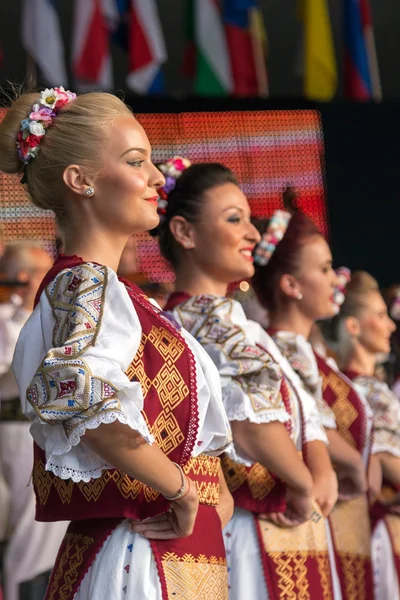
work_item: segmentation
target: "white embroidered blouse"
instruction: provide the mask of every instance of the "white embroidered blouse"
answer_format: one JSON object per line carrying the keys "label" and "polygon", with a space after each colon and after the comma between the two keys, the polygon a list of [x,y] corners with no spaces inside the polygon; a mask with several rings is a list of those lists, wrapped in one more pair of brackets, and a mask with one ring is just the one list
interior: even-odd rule
{"label": "white embroidered blouse", "polygon": [[[80,440],[85,431],[118,420],[140,433],[149,444],[155,442],[142,413],[144,400],[140,383],[130,381],[125,373],[139,348],[142,330],[138,316],[125,286],[111,269],[91,263],[85,263],[59,273],[43,292],[33,313],[23,328],[16,348],[12,368],[19,385],[22,407],[25,414],[32,422],[31,435],[46,454],[46,469],[64,479],[70,478],[76,482],[101,477],[101,471],[111,466]],[[223,408],[218,372],[204,350],[183,328],[180,333],[195,356],[199,415],[199,435],[192,455],[203,453],[219,454],[230,441],[230,428]]]}
{"label": "white embroidered blouse", "polygon": [[299,376],[306,390],[315,398],[318,409],[320,413],[322,422],[324,427],[330,429],[336,429],[336,422],[334,412],[323,399],[322,386],[322,379],[320,375],[318,365],[311,345],[304,336],[288,331],[278,331],[273,333],[273,338],[283,355],[289,362],[293,369]]}
{"label": "white embroidered blouse", "polygon": [[352,383],[360,395],[365,397],[372,409],[374,417],[373,422],[373,436],[372,453],[387,452],[395,456],[400,457],[400,401],[390,389],[386,383],[380,381],[374,377],[360,375],[354,379]]}
{"label": "white embroidered blouse", "polygon": [[[270,337],[259,324],[247,319],[241,306],[235,299],[202,295],[186,300],[172,310],[172,315],[201,343],[216,365],[221,378],[224,405],[229,421],[239,421],[247,419],[255,423],[266,423],[277,421],[290,424],[294,441],[297,447],[301,449],[301,434],[300,402],[305,424],[305,437],[307,441],[320,440],[327,443],[326,437],[314,399],[303,388],[301,382]],[[284,404],[280,391],[283,376],[285,376],[291,392],[291,417]],[[253,464],[245,457],[240,455],[233,449],[231,453],[232,458],[248,465]]]}

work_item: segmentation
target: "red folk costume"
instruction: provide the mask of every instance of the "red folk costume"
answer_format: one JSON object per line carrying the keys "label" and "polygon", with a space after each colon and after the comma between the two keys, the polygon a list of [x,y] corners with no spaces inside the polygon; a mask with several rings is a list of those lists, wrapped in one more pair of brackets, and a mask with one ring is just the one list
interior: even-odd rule
{"label": "red folk costume", "polygon": [[[373,532],[372,537],[372,558],[373,562],[376,596],[376,600],[400,600],[400,516],[392,512],[389,506],[377,502],[372,508],[371,515]],[[345,371],[346,376],[351,380],[358,393],[369,403],[373,413],[373,435],[372,454],[387,453],[400,459],[400,403],[395,394],[391,391],[386,383],[379,381],[376,377],[363,375],[352,371]],[[383,483],[382,496],[388,500],[400,491],[384,479]]]}
{"label": "red folk costume", "polygon": [[[356,393],[347,379],[313,351],[309,342],[302,336],[291,332],[270,330],[273,337],[282,352],[301,379],[306,390],[315,397],[326,428],[335,428],[349,443],[363,454],[367,468],[370,449],[370,433],[372,425],[367,405]],[[369,600],[373,598],[373,588],[371,562],[371,532],[369,519],[368,499],[364,496],[344,503],[339,501],[329,517],[335,556],[343,600]]]}
{"label": "red folk costume", "polygon": [[[39,290],[37,307],[21,336],[14,361],[14,370],[19,380],[21,395],[27,390],[26,414],[33,420],[32,433],[35,440],[35,459],[33,478],[37,501],[37,518],[42,521],[71,520],[70,525],[59,552],[46,596],[47,600],[101,597],[124,598],[129,596],[165,600],[179,597],[218,600],[227,598],[226,562],[220,521],[215,509],[219,499],[219,454],[229,439],[229,430],[218,393],[218,374],[200,346],[184,332],[180,330],[147,300],[136,286],[120,281],[110,269],[72,257],[60,257],[55,263]],[[197,486],[200,506],[193,536],[181,539],[149,541],[129,531],[126,518],[144,519],[168,510],[169,504],[159,493],[107,464],[79,440],[85,430],[117,419],[131,426],[149,442],[155,442],[169,458],[180,465]],[[146,565],[155,576],[146,581]],[[37,368],[43,354],[47,356]],[[52,330],[45,323],[50,319]]]}
{"label": "red folk costume", "polygon": [[[353,500],[344,502],[338,502],[330,517],[331,526],[335,549],[338,559],[339,570],[344,600],[369,600],[374,598],[371,556],[371,531],[368,500],[364,495]],[[319,371],[322,379],[323,398],[335,415],[338,431],[345,440],[363,456],[365,468],[368,468],[372,442],[372,434],[373,414],[367,402],[357,392],[349,379],[341,372],[333,361],[315,353]]]}
{"label": "red folk costume", "polygon": [[[316,509],[311,521],[293,529],[282,529],[259,517],[263,513],[285,510],[285,485],[259,463],[253,463],[234,448],[223,457],[224,474],[235,500],[235,515],[224,531],[230,579],[230,598],[256,600],[287,598],[332,600],[334,596],[328,553],[325,520]],[[191,297],[183,293],[174,293],[165,307],[204,347],[213,359],[221,376],[224,404],[230,421],[248,419],[258,423],[276,421],[283,422],[300,453],[306,458],[306,443],[312,439],[326,439],[319,422],[314,424],[314,436],[310,432],[312,419],[318,414],[313,401],[305,407],[296,392],[295,375],[286,362],[284,375],[280,365],[281,356],[276,346],[258,324],[247,321],[240,304],[231,299],[211,296]],[[294,379],[286,378],[286,372],[290,372]]]}

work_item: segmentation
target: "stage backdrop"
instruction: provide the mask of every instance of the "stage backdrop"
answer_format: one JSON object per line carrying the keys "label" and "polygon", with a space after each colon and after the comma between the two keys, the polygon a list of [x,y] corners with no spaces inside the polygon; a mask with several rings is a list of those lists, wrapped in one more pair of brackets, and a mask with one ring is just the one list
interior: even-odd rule
{"label": "stage backdrop", "polygon": [[[322,131],[319,114],[314,110],[298,111],[260,111],[216,112],[169,114],[142,114],[136,115],[146,130],[153,148],[153,161],[157,163],[176,155],[186,156],[194,163],[205,161],[220,162],[231,168],[238,178],[255,216],[269,216],[276,208],[282,208],[282,192],[288,184],[293,186],[298,195],[300,207],[314,220],[324,234],[328,232],[326,207],[324,196],[324,151]],[[30,203],[17,177],[0,175],[0,216],[5,241],[26,238],[41,239],[50,249],[54,249],[55,228],[52,213],[38,210]],[[152,281],[164,282],[173,280],[173,275],[159,255],[157,241],[146,234],[139,234],[137,238],[137,247],[140,270]],[[0,121],[4,114],[0,109]]]}

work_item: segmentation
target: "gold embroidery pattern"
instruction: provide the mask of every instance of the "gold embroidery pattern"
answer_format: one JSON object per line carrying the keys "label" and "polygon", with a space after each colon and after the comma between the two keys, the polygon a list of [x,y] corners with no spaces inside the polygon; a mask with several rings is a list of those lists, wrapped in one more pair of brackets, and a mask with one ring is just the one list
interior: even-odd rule
{"label": "gold embroidery pattern", "polygon": [[316,552],[315,557],[317,564],[323,595],[324,600],[333,600],[332,589],[332,584],[330,564],[329,559],[328,552],[327,551],[323,552]]}
{"label": "gold embroidery pattern", "polygon": [[[112,484],[116,485],[121,495],[126,499],[136,499],[140,491],[144,492],[147,501],[157,498],[158,493],[142,483],[117,470],[110,470],[104,471],[100,478],[85,482],[75,483],[71,480],[63,480],[45,469],[43,463],[39,460],[34,463],[33,478],[40,504],[46,505],[53,486],[63,504],[70,504],[75,486],[81,492],[87,502],[97,502],[108,485]],[[215,506],[219,504],[219,488],[218,473],[220,462],[220,458],[201,455],[190,459],[184,469],[187,475],[194,478],[204,476],[216,481],[195,481],[200,503]]]}
{"label": "gold embroidery pattern", "polygon": [[182,557],[178,557],[174,552],[168,552],[162,556],[162,563],[167,585],[168,597],[177,600],[228,600],[228,583],[226,563],[225,559],[213,557],[209,558],[203,555],[195,557],[191,554],[186,554]]}
{"label": "gold embroidery pattern", "polygon": [[366,598],[365,573],[365,558],[342,552],[338,554],[344,575],[345,595],[346,600],[362,600]]}
{"label": "gold embroidery pattern", "polygon": [[341,435],[348,443],[354,447],[356,447],[356,443],[353,436],[350,432],[349,429],[358,417],[358,414],[352,403],[348,399],[349,388],[348,384],[344,381],[334,372],[330,372],[328,376],[322,374],[323,380],[323,391],[324,393],[327,387],[331,388],[337,399],[332,406],[335,416],[338,430]]}
{"label": "gold embroidery pattern", "polygon": [[307,566],[306,562],[308,558],[316,560],[323,594],[324,600],[332,600],[332,589],[325,520],[320,513],[320,509],[315,504],[313,518],[300,526],[286,530],[278,527],[271,523],[264,520],[259,521],[261,536],[265,553],[274,560],[279,576],[279,581],[278,585],[281,591],[280,598],[286,600],[310,600],[310,594],[308,588]]}
{"label": "gold embroidery pattern", "polygon": [[[83,554],[90,546],[94,542],[93,538],[77,534],[66,534],[64,541],[65,545],[63,553],[58,561],[56,572],[52,576],[51,587],[48,592],[48,600],[71,600],[71,596],[74,585],[78,577],[78,571],[83,561]],[[65,583],[59,587],[59,581],[64,576]]]}
{"label": "gold embroidery pattern", "polygon": [[343,580],[346,592],[346,600],[361,600],[366,598],[366,590],[365,579],[366,567],[371,557],[371,548],[370,544],[371,536],[368,501],[364,496],[353,500],[338,503],[331,514],[330,521],[335,545],[344,575]]}
{"label": "gold embroidery pattern", "polygon": [[276,484],[267,469],[258,463],[256,463],[248,469],[243,465],[235,462],[225,455],[222,457],[222,465],[225,477],[230,491],[233,492],[239,488],[247,480],[253,499],[263,500],[271,491]]}
{"label": "gold embroidery pattern", "polygon": [[[162,406],[162,410],[153,424],[149,423],[147,415],[143,412],[146,421],[152,434],[153,434],[157,444],[161,449],[167,455],[183,442],[185,438],[173,413],[177,406],[181,404],[189,394],[189,389],[175,364],[184,351],[185,347],[183,343],[164,328],[153,326],[149,334],[143,334],[138,352],[126,372],[127,378],[138,380],[142,387],[144,400],[153,386],[156,391]],[[143,355],[147,344],[151,344],[160,354],[163,359],[162,366],[154,378],[150,379],[144,370]]]}
{"label": "gold embroidery pattern", "polygon": [[280,598],[287,600],[310,600],[310,596],[308,588],[306,560],[307,560],[307,554],[294,552],[292,553],[270,553],[270,556],[276,566],[276,573],[278,577],[278,586],[280,590]]}
{"label": "gold embroidery pattern", "polygon": [[344,502],[338,502],[331,514],[330,521],[333,535],[338,552],[365,558],[371,556],[371,534],[368,503],[366,497],[360,497]]}

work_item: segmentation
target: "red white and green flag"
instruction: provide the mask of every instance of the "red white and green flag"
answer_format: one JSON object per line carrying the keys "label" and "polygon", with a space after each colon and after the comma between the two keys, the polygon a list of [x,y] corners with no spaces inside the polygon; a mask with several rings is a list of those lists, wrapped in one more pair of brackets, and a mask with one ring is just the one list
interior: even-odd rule
{"label": "red white and green flag", "polygon": [[188,43],[183,72],[194,80],[194,92],[199,95],[216,96],[230,95],[233,90],[233,81],[230,58],[219,0],[187,0],[187,35]]}

